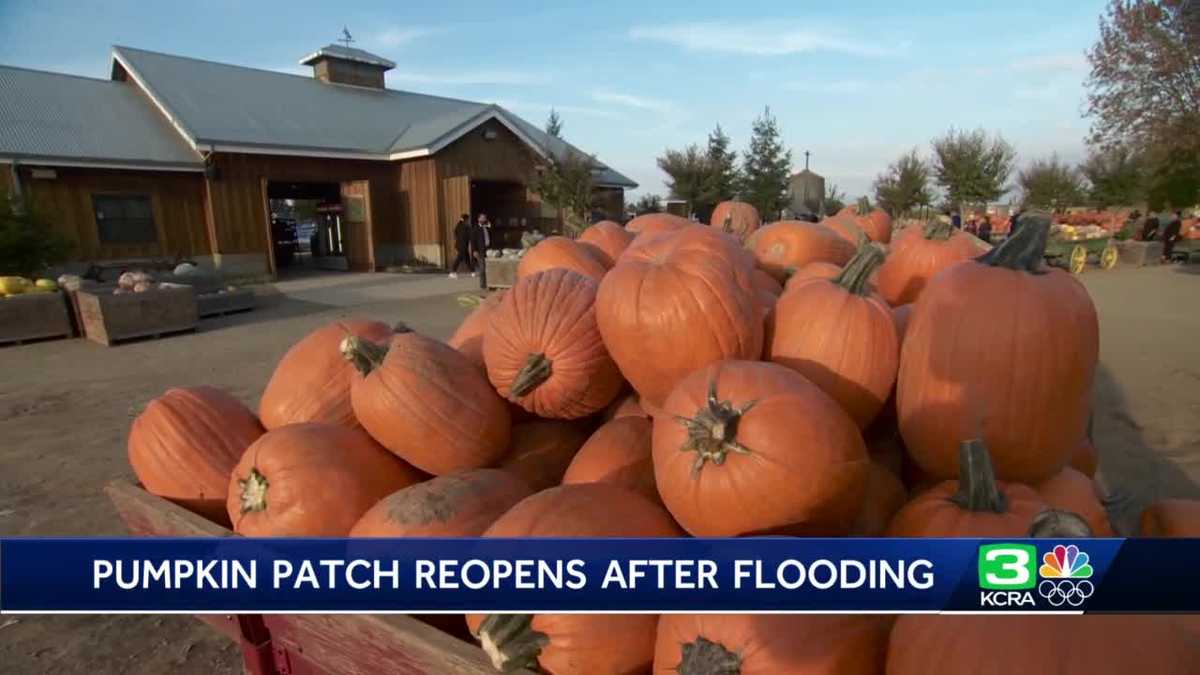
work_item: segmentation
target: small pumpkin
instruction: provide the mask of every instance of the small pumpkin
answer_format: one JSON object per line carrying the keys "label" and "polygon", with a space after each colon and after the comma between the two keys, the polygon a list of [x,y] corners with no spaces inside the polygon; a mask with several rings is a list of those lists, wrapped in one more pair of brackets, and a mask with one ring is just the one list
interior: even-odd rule
{"label": "small pumpkin", "polygon": [[778,281],[782,283],[796,270],[809,263],[819,261],[829,262],[838,265],[843,265],[855,254],[854,244],[842,238],[832,230],[821,224],[790,220],[772,223],[760,228],[747,240],[746,247],[753,253],[757,266],[773,276]]}
{"label": "small pumpkin", "polygon": [[488,378],[500,395],[541,417],[575,419],[587,416],[604,409],[619,393],[624,383],[621,373],[608,353],[597,322],[596,304],[597,286],[593,280],[565,269],[554,269],[519,279],[493,314],[484,335],[483,349]]}
{"label": "small pumpkin", "polygon": [[525,252],[518,263],[517,278],[521,279],[547,270],[563,268],[598,281],[605,275],[606,267],[596,256],[574,240],[559,236],[551,236],[541,241]]}
{"label": "small pumpkin", "polygon": [[227,511],[236,532],[245,536],[344,537],[368,509],[389,494],[425,479],[421,473],[390,453],[360,429],[328,424],[307,423],[286,426],[268,431],[247,448],[232,472],[228,486]]}
{"label": "small pumpkin", "polygon": [[1200,500],[1188,499],[1163,499],[1152,504],[1143,511],[1140,517],[1140,537],[1191,538],[1200,538]]}
{"label": "small pumpkin", "polygon": [[1104,537],[1115,536],[1106,510],[1101,502],[1096,484],[1092,479],[1068,466],[1063,468],[1058,474],[1034,486],[1035,490],[1050,507],[1079,515],[1087,524],[1095,536]]}
{"label": "small pumpkin", "polygon": [[500,289],[481,299],[476,296],[467,296],[466,301],[460,297],[460,301],[476,305],[475,309],[466,317],[447,341],[448,345],[458,350],[481,369],[485,368],[483,353],[483,335],[491,316],[500,305],[508,289]]}
{"label": "small pumpkin", "polygon": [[221,523],[227,523],[226,500],[230,474],[248,446],[265,432],[253,413],[239,401],[222,390],[206,386],[185,388],[173,388],[150,402],[132,424],[127,445],[129,462],[138,479],[148,492],[175,502],[194,512]]}
{"label": "small pumpkin", "polygon": [[860,216],[860,223],[864,231],[873,242],[886,244],[890,242],[893,234],[893,222],[891,216],[885,210],[878,208],[874,208],[865,216]]}
{"label": "small pumpkin", "polygon": [[338,347],[347,334],[378,342],[386,341],[392,334],[392,329],[383,323],[358,319],[347,319],[328,324],[311,333],[291,347],[279,362],[262,395],[259,407],[259,417],[265,429],[273,429],[284,425],[306,422],[318,422],[351,426],[358,426],[350,401],[350,388],[355,369],[338,354]]}
{"label": "small pumpkin", "polygon": [[908,494],[906,488],[894,472],[881,463],[873,461],[870,464],[863,503],[855,521],[849,532],[850,536],[863,537],[878,537],[883,535],[894,516],[906,503]]}
{"label": "small pumpkin", "polygon": [[843,267],[830,262],[816,261],[804,265],[793,272],[789,277],[785,286],[785,291],[810,279],[819,279],[832,280],[837,278],[843,271]]}
{"label": "small pumpkin", "polygon": [[951,224],[934,220],[924,225],[906,228],[891,245],[888,258],[880,268],[876,279],[880,294],[893,306],[915,302],[928,281],[939,272],[956,263],[972,259],[981,253],[968,233],[953,228]]}
{"label": "small pumpkin", "polygon": [[564,473],[587,438],[586,434],[574,424],[558,420],[535,420],[516,425],[512,429],[512,443],[508,454],[498,466],[521,479],[534,493],[562,483]]}
{"label": "small pumpkin", "polygon": [[510,439],[510,415],[505,404],[481,373],[458,351],[442,343],[399,326],[389,345],[377,343],[354,336],[346,337],[341,344],[341,353],[360,373],[353,382],[351,396],[354,413],[367,432],[389,450],[424,471],[436,475],[491,465],[505,455]]}
{"label": "small pumpkin", "polygon": [[594,248],[593,253],[597,255],[606,268],[611,268],[633,239],[635,235],[619,224],[608,220],[602,220],[586,228],[576,241]]}
{"label": "small pumpkin", "polygon": [[387,496],[370,508],[357,522],[348,534],[352,537],[400,538],[405,537],[478,537],[509,509],[533,492],[528,485],[513,473],[496,469],[474,469],[433,478],[401,489]]}
{"label": "small pumpkin", "polygon": [[749,203],[738,201],[723,201],[718,203],[712,212],[709,223],[711,227],[717,228],[736,237],[740,242],[745,242],[748,237],[761,226],[761,218],[756,208]]}
{"label": "small pumpkin", "polygon": [[1027,535],[1036,516],[1049,506],[1029,485],[996,482],[989,453],[984,443],[976,439],[962,442],[959,448],[960,478],[956,481],[945,481],[915,497],[894,516],[886,531],[888,537],[1023,537]]}
{"label": "small pumpkin", "polygon": [[792,370],[776,364],[747,361],[721,361],[698,370],[680,381],[665,403],[663,414],[654,418],[653,451],[656,483],[665,505],[680,524],[694,536],[735,536],[749,534],[845,534],[857,515],[865,492],[869,461],[864,443],[852,420],[820,389]]}
{"label": "small pumpkin", "polygon": [[641,238],[664,232],[680,230],[696,226],[691,220],[672,214],[660,212],[640,215],[630,220],[625,226],[626,230],[635,234],[635,236]]}
{"label": "small pumpkin", "polygon": [[639,416],[627,416],[614,419],[600,426],[587,440],[575,455],[562,478],[562,484],[571,484],[597,482],[609,482],[631,489],[656,502],[661,502],[655,482],[652,451],[652,423],[648,418]]}

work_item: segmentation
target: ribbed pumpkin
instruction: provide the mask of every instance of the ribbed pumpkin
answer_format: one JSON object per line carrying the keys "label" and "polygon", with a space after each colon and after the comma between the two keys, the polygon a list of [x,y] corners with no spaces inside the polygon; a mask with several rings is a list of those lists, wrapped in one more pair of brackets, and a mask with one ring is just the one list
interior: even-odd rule
{"label": "ribbed pumpkin", "polygon": [[498,308],[508,289],[500,289],[483,298],[476,296],[464,296],[459,303],[472,304],[476,307],[462,322],[451,337],[447,340],[447,344],[459,351],[470,360],[481,368],[485,368],[483,356],[483,334],[490,320],[491,314]]}
{"label": "ribbed pumpkin", "polygon": [[721,230],[734,236],[741,242],[745,242],[749,236],[761,226],[761,220],[760,215],[755,207],[748,203],[737,201],[722,201],[716,205],[710,217],[710,226]]}
{"label": "ribbed pumpkin", "polygon": [[500,464],[500,468],[518,477],[535,492],[561,484],[565,472],[581,447],[587,439],[587,435],[574,424],[558,420],[535,420],[516,425],[512,428],[512,440],[509,452]]}
{"label": "ribbed pumpkin", "polygon": [[654,675],[877,675],[883,672],[891,617],[872,616],[705,614],[700,615],[673,614],[661,616],[658,625],[654,665]]}
{"label": "ribbed pumpkin", "polygon": [[843,267],[829,262],[817,261],[806,264],[795,270],[787,280],[785,290],[811,279],[819,279],[832,280],[837,278],[843,271]]}
{"label": "ribbed pumpkin", "polygon": [[878,537],[883,535],[894,516],[906,503],[908,494],[906,488],[894,472],[879,462],[870,461],[864,500],[853,526],[849,532],[850,536],[865,537]]}
{"label": "ribbed pumpkin", "polygon": [[278,364],[262,395],[259,407],[259,416],[264,428],[271,429],[288,424],[307,422],[317,422],[357,426],[350,400],[350,387],[354,374],[354,368],[343,360],[337,350],[341,342],[347,335],[355,335],[373,341],[386,341],[392,334],[392,329],[383,323],[357,319],[348,319],[328,324],[316,330],[291,347]]}
{"label": "ribbed pumpkin", "polygon": [[[656,617],[652,615],[604,615],[571,614],[503,615],[467,615],[468,624],[497,669],[506,672],[522,667],[535,668],[557,675],[589,675],[601,673],[634,673],[646,671],[653,661]],[[665,510],[632,491],[607,483],[588,483],[551,488],[523,500],[498,519],[485,533],[484,537],[675,537],[681,534]]]}
{"label": "ribbed pumpkin", "polygon": [[260,437],[264,430],[252,412],[231,395],[212,387],[201,386],[186,388],[173,388],[149,403],[146,408],[133,422],[127,444],[129,462],[138,479],[148,492],[170,500],[217,522],[227,522],[226,499],[230,473],[248,446]]}
{"label": "ribbed pumpkin", "polygon": [[485,378],[464,355],[446,345],[398,326],[397,333],[388,344],[379,344],[355,337],[347,337],[341,346],[342,353],[361,373],[352,384],[352,401],[354,412],[364,428],[385,447],[423,471],[436,475],[491,465],[504,456],[510,441],[510,415],[505,404]]}
{"label": "ribbed pumpkin", "polygon": [[584,230],[577,241],[594,247],[593,253],[597,253],[601,261],[609,269],[633,239],[634,235],[619,224],[608,220],[603,220],[591,225]]}
{"label": "ribbed pumpkin", "polygon": [[598,281],[605,275],[606,267],[594,254],[575,241],[562,236],[551,236],[541,241],[524,253],[518,265],[517,274],[518,280],[544,271],[561,268],[569,270]]}
{"label": "ribbed pumpkin", "polygon": [[855,246],[862,238],[869,238],[864,230],[861,222],[855,212],[844,209],[834,216],[821,219],[820,224],[828,228],[844,240]]}
{"label": "ribbed pumpkin", "polygon": [[1050,507],[1074,513],[1083,518],[1096,537],[1109,537],[1114,535],[1107,511],[1101,502],[1095,482],[1090,478],[1068,466],[1052,477],[1034,486],[1035,490]]}
{"label": "ribbed pumpkin", "polygon": [[696,371],[679,382],[665,404],[663,414],[654,419],[653,450],[656,481],[662,500],[678,522],[694,536],[733,536],[758,533],[801,534],[845,534],[855,519],[865,492],[869,460],[864,443],[852,420],[820,389],[795,372],[777,364],[746,361],[722,361]]}
{"label": "ribbed pumpkin", "polygon": [[763,326],[761,308],[754,289],[751,264],[729,237],[709,227],[692,227],[628,250],[601,283],[596,302],[596,318],[605,344],[621,372],[641,396],[643,408],[661,406],[676,382],[687,374],[714,361],[729,358],[760,358],[763,345]]}
{"label": "ribbed pumpkin", "polygon": [[285,426],[269,431],[248,447],[233,470],[228,487],[227,510],[235,531],[246,536],[345,536],[366,511],[382,498],[398,490],[420,482],[425,476],[383,448],[361,429],[325,424],[309,423]]}
{"label": "ribbed pumpkin", "polygon": [[691,220],[672,214],[659,212],[640,215],[632,219],[625,225],[625,229],[639,237],[647,236],[669,231],[674,231],[696,226]]}
{"label": "ribbed pumpkin", "polygon": [[1200,500],[1184,499],[1163,499],[1152,504],[1143,511],[1140,517],[1140,537],[1192,538],[1200,538]]}
{"label": "ribbed pumpkin", "polygon": [[887,536],[899,537],[1023,537],[1027,535],[1035,517],[1049,506],[1030,486],[1014,483],[1004,483],[996,481],[987,447],[977,439],[960,443],[960,478],[956,481],[945,481],[915,497],[896,514],[887,528]]}
{"label": "ribbed pumpkin", "polygon": [[759,228],[747,241],[746,246],[754,255],[757,266],[773,276],[778,281],[785,282],[791,273],[808,263],[820,261],[843,265],[855,254],[854,244],[843,239],[829,228],[820,224],[790,220],[772,223]]}
{"label": "ribbed pumpkin", "polygon": [[882,299],[870,291],[867,280],[883,258],[883,252],[874,244],[865,244],[835,280],[813,279],[790,287],[780,298],[772,314],[771,341],[766,349],[768,359],[799,372],[839,403],[862,429],[877,416],[892,389],[899,363],[899,344],[892,312]]}
{"label": "ribbed pumpkin", "polygon": [[363,515],[349,532],[350,537],[400,538],[405,537],[478,537],[512,506],[532,494],[532,490],[514,474],[497,469],[475,469],[434,478],[396,491],[375,504]]}
{"label": "ribbed pumpkin", "polygon": [[652,452],[652,422],[646,417],[628,416],[611,420],[599,427],[583,445],[573,459],[562,478],[562,484],[601,482],[613,483],[636,491],[656,502],[660,502],[655,481]]}
{"label": "ribbed pumpkin", "polygon": [[979,436],[980,428],[1000,478],[1033,484],[1056,474],[1072,456],[1085,432],[1094,370],[1098,357],[1098,323],[1095,307],[1083,286],[1066,271],[1045,268],[1042,262],[1050,218],[1043,214],[1029,214],[1016,235],[978,259],[947,268],[928,285],[914,308],[902,349],[897,388],[897,407],[901,432],[911,456],[929,473],[946,479],[957,474],[955,446],[959,439]]}
{"label": "ribbed pumpkin", "polygon": [[571,419],[585,417],[601,410],[615,398],[623,386],[621,374],[606,348],[597,324],[596,300],[597,286],[593,280],[565,269],[553,269],[518,280],[492,315],[484,337],[484,356],[489,380],[500,394],[540,417]]}
{"label": "ribbed pumpkin", "polygon": [[891,245],[887,259],[880,268],[876,280],[880,294],[893,306],[915,302],[928,281],[939,272],[956,263],[972,259],[981,253],[973,239],[963,231],[954,229],[948,222],[932,221],[923,226],[914,226],[906,228]]}

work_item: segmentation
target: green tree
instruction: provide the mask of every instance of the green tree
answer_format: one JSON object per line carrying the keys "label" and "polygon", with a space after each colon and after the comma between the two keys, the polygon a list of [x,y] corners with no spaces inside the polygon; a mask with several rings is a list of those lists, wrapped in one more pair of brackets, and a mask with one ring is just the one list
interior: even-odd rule
{"label": "green tree", "polygon": [[1022,195],[1022,206],[1026,209],[1037,209],[1050,210],[1078,205],[1083,201],[1086,193],[1082,176],[1075,168],[1059,159],[1057,155],[1052,155],[1049,159],[1037,159],[1028,167],[1018,172],[1018,182]]}
{"label": "green tree", "polygon": [[733,199],[738,193],[740,174],[737,164],[737,152],[730,150],[730,139],[718,124],[714,130],[709,134],[706,155],[709,165],[710,173],[705,198],[706,202],[711,201],[714,206],[721,201]]}
{"label": "green tree", "polygon": [[[668,177],[666,183],[672,198],[685,200],[692,210],[696,211],[705,206],[710,184],[711,168],[706,153],[694,144],[681,151],[668,149],[657,160],[657,165]],[[711,211],[712,205],[707,206]]]}
{"label": "green tree", "polygon": [[1200,203],[1200,153],[1184,148],[1160,149],[1151,153],[1152,159],[1148,175],[1147,201],[1150,208],[1157,210],[1186,208]]}
{"label": "green tree", "polygon": [[934,197],[930,185],[930,171],[928,166],[919,156],[915,148],[890,164],[886,171],[875,179],[873,186],[875,198],[880,207],[896,218],[908,216],[917,208],[926,206],[932,202]]}
{"label": "green tree", "polygon": [[594,158],[569,150],[563,157],[553,157],[539,168],[531,183],[531,188],[546,203],[559,210],[563,224],[564,232],[570,236],[575,237],[586,227],[593,202],[593,184],[592,169],[596,164]]}
{"label": "green tree", "polygon": [[947,204],[955,210],[966,204],[981,204],[996,200],[1008,190],[1007,181],[1015,165],[1016,151],[999,133],[992,139],[981,129],[969,132],[950,129],[946,134],[932,141],[933,154],[932,169],[937,182],[944,192]]}
{"label": "green tree", "polygon": [[784,147],[777,121],[768,108],[754,121],[749,147],[743,154],[743,162],[741,194],[743,200],[755,206],[765,220],[772,220],[778,217],[781,211],[788,203],[788,182],[791,171],[791,151]]}
{"label": "green tree", "polygon": [[1112,206],[1131,206],[1141,202],[1145,197],[1145,179],[1143,163],[1128,146],[1115,146],[1107,150],[1094,148],[1079,168],[1089,184],[1088,195],[1092,204],[1102,208]]}
{"label": "green tree", "polygon": [[830,183],[827,187],[824,199],[824,215],[831,216],[846,207],[846,194],[838,189],[837,184]]}
{"label": "green tree", "polygon": [[659,195],[650,193],[640,196],[634,203],[633,207],[636,215],[644,215],[644,214],[661,212],[663,209],[662,199]]}
{"label": "green tree", "polygon": [[549,135],[556,138],[562,138],[562,122],[560,117],[556,111],[552,107],[545,125],[545,132]]}
{"label": "green tree", "polygon": [[32,205],[9,197],[5,192],[0,192],[0,275],[21,276],[31,278],[44,272],[47,267],[64,260],[71,248],[71,243],[53,229],[49,223],[33,210]]}

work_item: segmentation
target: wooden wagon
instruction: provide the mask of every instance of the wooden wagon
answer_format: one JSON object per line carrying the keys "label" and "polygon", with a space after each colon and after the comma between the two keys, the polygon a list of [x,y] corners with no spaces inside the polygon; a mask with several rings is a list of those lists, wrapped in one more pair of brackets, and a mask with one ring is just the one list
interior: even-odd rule
{"label": "wooden wagon", "polygon": [[1085,239],[1074,239],[1052,236],[1048,239],[1045,254],[1047,263],[1069,269],[1074,274],[1081,274],[1089,260],[1095,259],[1102,270],[1112,269],[1118,261],[1118,251],[1111,236]]}

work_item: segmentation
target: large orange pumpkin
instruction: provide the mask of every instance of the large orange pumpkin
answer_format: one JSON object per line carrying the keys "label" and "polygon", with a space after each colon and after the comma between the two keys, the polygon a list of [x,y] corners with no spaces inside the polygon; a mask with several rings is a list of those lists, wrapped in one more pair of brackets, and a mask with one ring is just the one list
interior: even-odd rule
{"label": "large orange pumpkin", "polygon": [[662,500],[679,523],[694,536],[733,536],[757,533],[806,534],[845,534],[855,519],[864,496],[869,462],[864,443],[852,420],[822,391],[796,372],[776,364],[746,361],[721,361],[699,370],[680,381],[665,404],[663,414],[654,419],[653,450],[656,481]]}
{"label": "large orange pumpkin", "polygon": [[771,341],[766,349],[768,359],[797,371],[818,386],[842,406],[861,428],[865,428],[877,415],[891,392],[899,362],[899,344],[892,312],[882,299],[870,291],[867,280],[883,258],[883,252],[874,244],[865,244],[835,280],[813,279],[794,285],[781,296],[772,314]]}
{"label": "large orange pumpkin", "polygon": [[614,221],[602,220],[586,228],[577,241],[593,247],[593,253],[597,255],[605,267],[611,268],[617,259],[633,239],[635,235]]}
{"label": "large orange pumpkin", "polygon": [[762,310],[755,293],[751,264],[731,239],[710,227],[692,227],[670,235],[660,235],[642,246],[629,249],[601,283],[596,302],[596,315],[602,337],[620,371],[640,395],[643,407],[660,407],[675,383],[688,373],[715,361],[728,358],[760,358],[763,345]]}
{"label": "large orange pumpkin", "polygon": [[598,281],[605,275],[606,267],[597,256],[575,241],[562,236],[551,236],[541,241],[525,252],[518,265],[517,274],[518,279],[530,276],[546,270],[564,268]]}
{"label": "large orange pumpkin", "polygon": [[470,299],[478,296],[467,296],[466,302],[475,304],[475,308],[462,322],[451,337],[447,340],[447,344],[461,352],[481,368],[485,368],[483,356],[483,334],[490,320],[491,315],[499,306],[508,289],[501,289],[477,301]]}
{"label": "large orange pumpkin", "polygon": [[[500,615],[467,615],[468,624],[497,669],[506,672],[519,668],[538,668],[557,675],[590,675],[598,673],[634,673],[647,671],[653,660],[656,617],[652,615],[574,614]],[[681,534],[667,513],[660,507],[634,492],[609,483],[586,483],[552,488],[528,497],[499,518],[485,533],[484,537],[675,537]]]}
{"label": "large orange pumpkin", "polygon": [[610,358],[598,327],[595,309],[597,286],[593,280],[565,269],[554,269],[518,280],[492,316],[484,337],[484,356],[489,380],[501,395],[540,417],[573,419],[585,417],[603,409],[618,395],[624,383],[616,363]]}
{"label": "large orange pumpkin", "polygon": [[263,434],[263,429],[251,411],[231,395],[212,387],[173,388],[151,402],[132,424],[127,445],[129,461],[136,476],[147,491],[175,502],[210,519],[226,523],[227,515],[225,506],[230,474],[247,447]]}
{"label": "large orange pumpkin", "polygon": [[649,417],[648,413],[643,409],[639,401],[639,398],[636,392],[630,392],[624,396],[619,397],[610,404],[603,415],[603,420],[608,421],[630,416],[643,417]]}
{"label": "large orange pumpkin", "polygon": [[902,349],[897,388],[897,407],[901,432],[911,456],[929,473],[946,479],[957,474],[955,444],[961,439],[981,436],[991,450],[998,477],[1033,484],[1056,474],[1068,461],[1085,432],[1094,370],[1098,357],[1098,322],[1094,305],[1084,287],[1066,271],[1044,268],[1043,256],[1050,219],[1043,214],[1029,214],[1016,235],[978,259],[947,268],[926,287],[914,308]]}
{"label": "large orange pumpkin", "polygon": [[628,416],[614,419],[602,425],[588,438],[573,459],[562,478],[562,484],[609,482],[637,491],[655,502],[660,502],[655,481],[652,452],[652,423],[648,418],[639,416]]}
{"label": "large orange pumpkin", "polygon": [[630,220],[625,226],[626,230],[633,233],[638,237],[642,238],[659,233],[678,230],[696,226],[693,221],[676,215],[663,212],[640,215]]}
{"label": "large orange pumpkin", "polygon": [[887,258],[879,270],[876,280],[880,294],[893,306],[915,302],[930,279],[939,272],[956,263],[972,259],[981,253],[973,239],[966,233],[940,221],[932,221],[925,225],[906,228],[892,244]]}
{"label": "large orange pumpkin", "polygon": [[1143,511],[1140,517],[1140,536],[1147,537],[1190,538],[1200,538],[1200,500],[1186,499],[1163,499],[1152,504]]}
{"label": "large orange pumpkin", "polygon": [[996,481],[987,447],[977,439],[960,443],[960,478],[956,481],[945,481],[915,497],[894,516],[886,531],[888,536],[903,537],[1026,537],[1036,516],[1049,506],[1030,486],[1014,483],[1004,483]]}
{"label": "large orange pumpkin", "polygon": [[535,420],[516,425],[512,428],[512,441],[509,453],[500,464],[500,468],[520,478],[535,492],[555,486],[562,482],[564,473],[587,438],[586,434],[574,424],[558,420]]}
{"label": "large orange pumpkin", "polygon": [[811,279],[819,279],[832,280],[837,278],[843,271],[842,266],[833,263],[821,261],[815,261],[804,265],[795,270],[787,280],[785,290]]}
{"label": "large orange pumpkin", "polygon": [[860,223],[864,231],[871,240],[877,243],[890,243],[892,235],[892,218],[887,212],[879,208],[875,208],[869,212],[866,216],[860,217]]}
{"label": "large orange pumpkin", "polygon": [[850,532],[850,536],[867,537],[878,537],[883,535],[892,519],[907,501],[907,491],[897,474],[883,464],[875,461],[870,461],[864,501]]}
{"label": "large orange pumpkin", "polygon": [[350,389],[355,369],[342,358],[337,350],[341,342],[347,335],[355,335],[371,341],[386,341],[392,334],[392,328],[380,322],[355,319],[347,319],[328,324],[311,333],[290,348],[280,361],[265,389],[259,405],[259,416],[264,428],[271,429],[288,424],[307,422],[317,422],[357,426],[350,400]]}
{"label": "large orange pumpkin", "polygon": [[753,254],[758,266],[782,283],[796,270],[810,262],[821,261],[843,266],[855,253],[855,245],[844,239],[824,225],[800,221],[779,221],[759,228],[747,241],[746,246]]}
{"label": "large orange pumpkin", "polygon": [[442,476],[398,490],[372,506],[351,529],[348,536],[389,538],[412,537],[478,537],[509,509],[533,492],[528,486],[512,473],[496,469],[476,469]]}
{"label": "large orange pumpkin", "polygon": [[883,670],[891,618],[875,616],[704,614],[699,615],[674,614],[661,616],[658,625],[654,664],[654,675],[879,675]]}
{"label": "large orange pumpkin", "polygon": [[466,357],[447,345],[399,326],[390,344],[379,344],[355,337],[346,337],[341,347],[343,354],[362,374],[353,381],[352,392],[353,409],[362,426],[382,445],[423,471],[436,475],[491,465],[505,455],[510,439],[510,416],[504,401]]}
{"label": "large orange pumpkin", "polygon": [[1050,507],[1079,515],[1086,522],[1094,536],[1103,537],[1115,536],[1106,510],[1099,498],[1097,487],[1093,480],[1076,470],[1068,466],[1052,477],[1034,486],[1035,490]]}
{"label": "large orange pumpkin", "polygon": [[285,426],[269,431],[248,447],[233,470],[228,484],[227,511],[236,532],[248,536],[345,536],[368,509],[385,496],[421,481],[425,476],[384,449],[361,429],[325,424],[308,423]]}
{"label": "large orange pumpkin", "polygon": [[721,230],[736,237],[740,242],[745,242],[749,236],[761,226],[761,220],[760,215],[755,207],[748,203],[737,201],[722,201],[716,205],[710,217],[710,226]]}
{"label": "large orange pumpkin", "polygon": [[857,246],[860,240],[868,237],[856,213],[845,209],[836,215],[822,219],[820,223],[828,228],[848,243]]}

